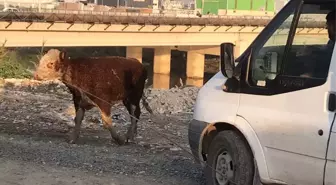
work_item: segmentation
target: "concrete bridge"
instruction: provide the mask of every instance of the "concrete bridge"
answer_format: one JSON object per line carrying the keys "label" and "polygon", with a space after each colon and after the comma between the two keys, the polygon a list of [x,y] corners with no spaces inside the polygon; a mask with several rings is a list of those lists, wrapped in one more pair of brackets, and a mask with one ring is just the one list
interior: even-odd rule
{"label": "concrete bridge", "polygon": [[[92,12],[88,13],[81,11],[73,11],[55,12],[50,11],[46,12],[34,12],[0,13],[0,42],[5,47],[39,47],[43,46],[54,47],[64,46],[68,47],[85,46],[127,46],[127,57],[133,57],[142,61],[142,48],[155,48],[153,73],[166,75],[170,73],[171,49],[176,49],[188,52],[187,57],[187,77],[190,78],[202,79],[204,75],[204,54],[219,55],[219,45],[223,42],[233,42],[237,45],[236,56],[245,50],[248,46],[270,21],[273,16],[202,16],[202,18],[193,15],[183,16],[162,16],[158,14],[125,13],[107,12]],[[306,22],[299,26],[303,29],[298,31],[298,34],[304,34],[317,37],[323,37],[326,33],[324,22],[313,21],[315,22]]]}

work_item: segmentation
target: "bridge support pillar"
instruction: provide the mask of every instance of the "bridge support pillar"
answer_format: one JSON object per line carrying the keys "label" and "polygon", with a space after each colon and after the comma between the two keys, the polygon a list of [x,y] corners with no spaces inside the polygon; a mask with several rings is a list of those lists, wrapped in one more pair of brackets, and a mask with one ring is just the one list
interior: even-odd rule
{"label": "bridge support pillar", "polygon": [[203,86],[203,79],[197,79],[187,78],[186,81],[186,85],[189,85],[199,87]]}
{"label": "bridge support pillar", "polygon": [[141,64],[142,62],[142,47],[127,47],[126,50],[126,57],[133,58],[135,58],[140,61]]}
{"label": "bridge support pillar", "polygon": [[246,41],[242,40],[237,41],[235,43],[235,47],[234,54],[235,58],[237,58],[246,50],[250,43]]}
{"label": "bridge support pillar", "polygon": [[169,89],[170,85],[170,75],[164,74],[157,74],[159,73],[155,74],[154,72],[153,77],[153,88],[156,89]]}
{"label": "bridge support pillar", "polygon": [[169,89],[170,81],[170,71],[171,53],[171,49],[168,47],[159,47],[155,48],[154,56],[153,75],[153,88],[162,89]]}
{"label": "bridge support pillar", "polygon": [[169,47],[158,47],[160,48],[155,48],[154,57],[154,61],[153,72],[157,74],[164,74],[169,75],[170,73],[171,52],[171,51]]}
{"label": "bridge support pillar", "polygon": [[205,58],[204,54],[196,53],[198,52],[188,51],[187,56],[187,76],[188,78],[203,79],[204,75],[204,72]]}

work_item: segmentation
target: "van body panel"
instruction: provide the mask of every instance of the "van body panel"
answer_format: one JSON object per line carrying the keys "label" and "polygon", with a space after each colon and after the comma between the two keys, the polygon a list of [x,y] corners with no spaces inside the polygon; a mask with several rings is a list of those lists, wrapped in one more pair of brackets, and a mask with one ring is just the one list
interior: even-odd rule
{"label": "van body panel", "polygon": [[333,113],[326,112],[326,101],[330,85],[330,81],[323,85],[313,88],[282,94],[270,96],[265,96],[242,94],[238,114],[244,117],[251,125],[257,134],[260,141],[264,149],[268,167],[270,178],[278,180],[282,180],[290,184],[300,184],[313,185],[323,183],[323,170],[325,159],[325,154],[327,146],[328,134],[319,135],[317,131],[322,130],[327,134],[331,123],[329,118]]}
{"label": "van body panel", "polygon": [[200,121],[203,121],[208,123],[212,123],[223,122],[231,124],[235,122],[236,115],[239,104],[239,100],[240,94],[232,93],[227,93],[222,90],[222,86],[225,82],[227,78],[225,78],[221,72],[218,72],[199,90],[194,107],[193,119]]}
{"label": "van body panel", "polygon": [[[335,110],[329,111],[330,93],[336,94],[336,46],[334,49],[329,68],[328,76],[301,76],[294,71],[284,68],[291,65],[291,69],[300,69],[296,63],[292,65],[288,62],[295,61],[300,56],[300,52],[296,51],[297,48],[306,49],[324,46],[325,39],[316,42],[309,36],[304,37],[296,36],[296,24],[300,22],[301,8],[303,7],[305,11],[312,11],[318,7],[308,3],[320,3],[326,7],[320,7],[327,10],[334,1],[330,0],[292,0],[286,6],[284,11],[278,14],[264,30],[257,37],[236,61],[240,64],[239,72],[235,77],[239,78],[239,87],[231,93],[223,92],[222,87],[227,79],[219,72],[203,86],[199,92],[194,109],[194,120],[192,124],[194,128],[198,127],[201,136],[195,137],[198,143],[198,151],[202,151],[202,142],[204,134],[208,126],[217,123],[224,123],[233,125],[243,134],[250,146],[257,164],[261,181],[266,184],[276,183],[285,184],[297,184],[314,185],[319,184],[336,185],[336,139]],[[275,66],[281,67],[281,71],[275,80],[270,78],[268,82],[255,84],[253,80],[261,80],[258,78],[252,79],[250,64],[258,64],[255,59],[261,59],[265,62],[264,58],[256,58],[259,51],[264,45],[266,49],[261,52],[260,56],[269,49],[267,44],[272,44],[272,40],[282,34],[288,34],[286,40],[280,40],[275,46],[280,47],[271,55],[283,57],[278,60],[272,60],[276,57],[270,57],[270,61],[282,61],[287,63]],[[326,65],[323,60],[324,54],[319,58],[313,58],[311,54],[300,62],[304,62],[311,58],[318,62],[317,67]],[[294,17],[286,17],[286,13],[291,13]],[[307,43],[302,43],[302,39],[307,39]],[[310,46],[302,48],[302,45]],[[287,28],[287,32],[282,31]],[[323,73],[327,75],[327,70]],[[194,126],[198,124],[203,126]],[[266,43],[270,38],[270,42]]]}
{"label": "van body panel", "polygon": [[[326,172],[325,181],[325,185],[335,185],[336,183],[336,132],[334,131],[331,134],[331,135],[328,152],[327,157]],[[334,125],[334,129],[335,131],[335,123]]]}
{"label": "van body panel", "polygon": [[[325,185],[335,185],[336,183],[336,133],[336,125],[335,120],[334,121],[330,126],[331,126],[329,144],[327,152],[327,158],[325,172],[325,180],[324,178]],[[332,57],[329,71],[329,75],[331,80],[331,92],[336,93],[336,47],[334,47],[333,53]],[[332,117],[329,119],[336,119],[334,118],[336,117]]]}
{"label": "van body panel", "polygon": [[267,172],[267,167],[266,162],[261,145],[257,136],[253,129],[247,121],[242,117],[237,117],[237,112],[239,104],[239,100],[240,94],[232,93],[227,93],[222,90],[222,84],[225,83],[226,79],[222,74],[223,73],[218,72],[215,76],[208,81],[199,91],[194,108],[194,116],[192,120],[189,125],[189,143],[195,158],[198,162],[202,161],[201,150],[202,152],[202,142],[205,131],[209,126],[218,123],[225,123],[230,124],[236,127],[245,137],[249,143],[251,147],[255,156],[258,167],[259,172],[262,182],[273,183],[280,183],[281,182],[271,180]]}

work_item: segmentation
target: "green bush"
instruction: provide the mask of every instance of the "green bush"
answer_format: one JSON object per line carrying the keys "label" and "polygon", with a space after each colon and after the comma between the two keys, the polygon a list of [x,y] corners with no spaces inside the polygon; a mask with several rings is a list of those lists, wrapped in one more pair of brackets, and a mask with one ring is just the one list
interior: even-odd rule
{"label": "green bush", "polygon": [[25,66],[23,66],[19,61],[18,63],[18,58],[15,53],[16,52],[9,52],[4,48],[0,48],[0,77],[3,78],[31,78],[32,76],[32,74],[27,70]]}
{"label": "green bush", "polygon": [[32,76],[32,74],[25,69],[20,63],[14,61],[6,60],[0,62],[0,77],[3,78],[31,78]]}

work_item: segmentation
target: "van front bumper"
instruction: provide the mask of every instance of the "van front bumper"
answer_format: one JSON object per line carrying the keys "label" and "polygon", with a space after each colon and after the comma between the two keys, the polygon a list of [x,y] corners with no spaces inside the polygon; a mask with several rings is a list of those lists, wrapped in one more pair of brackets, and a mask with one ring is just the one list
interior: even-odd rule
{"label": "van front bumper", "polygon": [[200,162],[203,161],[202,152],[202,142],[205,128],[207,127],[208,123],[201,121],[200,121],[193,119],[189,124],[188,133],[189,145],[191,149],[193,155],[195,159],[198,163],[202,163]]}

